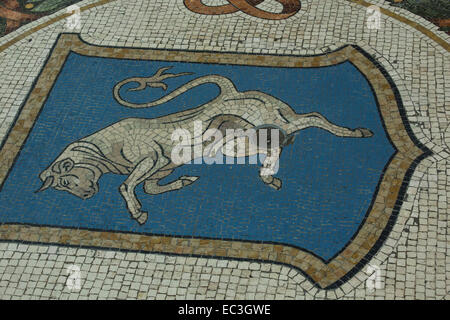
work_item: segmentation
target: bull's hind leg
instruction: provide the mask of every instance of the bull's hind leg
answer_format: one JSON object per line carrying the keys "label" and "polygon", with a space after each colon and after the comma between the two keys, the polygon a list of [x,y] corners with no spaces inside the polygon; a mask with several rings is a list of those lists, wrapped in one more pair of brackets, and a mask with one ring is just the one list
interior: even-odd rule
{"label": "bull's hind leg", "polygon": [[337,136],[342,137],[353,137],[364,138],[373,136],[373,133],[369,129],[365,128],[360,128],[352,129],[337,125],[327,120],[324,116],[319,113],[315,112],[304,114],[297,114],[294,112],[287,112],[282,114],[289,123],[284,125],[288,128],[287,132],[292,133],[304,129],[312,127],[315,127],[323,129]]}
{"label": "bull's hind leg", "polygon": [[276,168],[278,163],[281,152],[281,148],[275,148],[267,150],[266,158],[264,160],[263,165],[259,173],[260,177],[264,183],[273,188],[277,190],[281,189],[282,183],[280,179],[273,176],[277,172]]}

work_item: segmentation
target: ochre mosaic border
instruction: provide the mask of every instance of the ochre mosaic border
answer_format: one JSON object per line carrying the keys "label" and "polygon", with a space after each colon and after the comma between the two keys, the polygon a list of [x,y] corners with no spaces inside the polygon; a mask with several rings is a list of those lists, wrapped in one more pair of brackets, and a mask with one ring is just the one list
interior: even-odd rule
{"label": "ochre mosaic border", "polygon": [[244,241],[208,239],[116,232],[18,224],[0,224],[0,240],[19,241],[129,250],[213,257],[234,258],[285,264],[297,268],[320,288],[332,288],[343,283],[365,264],[381,245],[391,229],[401,204],[403,195],[413,170],[419,161],[430,152],[414,138],[406,121],[401,100],[395,85],[382,67],[360,48],[353,46],[347,46],[326,54],[314,56],[286,56],[165,50],[106,47],[95,46],[83,42],[77,34],[62,34],[58,39],[19,114],[5,142],[0,149],[0,186],[5,180],[29,133],[70,51],[89,56],[131,59],[253,65],[258,66],[311,68],[330,66],[349,61],[367,78],[377,99],[379,110],[389,137],[397,152],[386,167],[375,197],[363,223],[353,238],[340,253],[327,262],[303,249],[281,244]]}

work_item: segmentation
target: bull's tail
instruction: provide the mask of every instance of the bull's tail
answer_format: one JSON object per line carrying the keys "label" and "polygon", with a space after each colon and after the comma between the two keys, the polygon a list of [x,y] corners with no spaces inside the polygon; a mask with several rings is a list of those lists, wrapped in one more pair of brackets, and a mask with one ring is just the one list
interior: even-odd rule
{"label": "bull's tail", "polygon": [[185,84],[159,99],[147,103],[137,104],[126,101],[121,97],[119,92],[123,85],[128,83],[135,82],[139,84],[139,86],[129,90],[132,91],[137,91],[145,89],[147,86],[157,88],[167,89],[167,85],[162,80],[169,78],[193,74],[186,72],[175,74],[164,74],[165,71],[172,67],[165,67],[160,69],[152,77],[134,77],[123,80],[115,85],[113,91],[114,97],[121,105],[132,108],[144,108],[156,106],[167,102],[195,87],[203,84],[210,83],[218,85],[221,90],[221,94],[233,92],[236,92],[234,84],[227,78],[217,75],[209,75],[197,78]]}

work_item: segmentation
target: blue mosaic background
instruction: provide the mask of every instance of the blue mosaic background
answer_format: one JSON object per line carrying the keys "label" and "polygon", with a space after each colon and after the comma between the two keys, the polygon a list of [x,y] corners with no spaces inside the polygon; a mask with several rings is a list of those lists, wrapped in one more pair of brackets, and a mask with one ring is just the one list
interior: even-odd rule
{"label": "blue mosaic background", "polygon": [[[71,52],[36,123],[0,193],[0,223],[10,222],[145,233],[277,242],[304,248],[327,260],[341,250],[358,229],[368,209],[384,167],[394,151],[384,132],[374,97],[366,80],[353,65],[347,62],[333,67],[304,69],[255,67],[206,64],[156,62],[85,57]],[[263,184],[258,175],[258,165],[184,165],[164,181],[174,180],[181,175],[198,175],[202,177],[193,184],[181,190],[154,196],[146,195],[139,186],[136,192],[150,218],[143,227],[130,218],[118,189],[126,176],[106,175],[100,180],[100,192],[92,198],[84,201],[66,192],[51,190],[35,194],[41,183],[38,176],[70,143],[127,117],[155,117],[190,108],[209,101],[219,93],[217,87],[209,84],[196,88],[164,105],[149,109],[134,110],[121,106],[113,99],[112,88],[117,82],[129,77],[153,75],[161,66],[175,66],[170,72],[194,72],[194,75],[167,80],[169,91],[199,76],[216,73],[230,78],[240,91],[259,90],[279,98],[301,113],[316,111],[321,113],[331,121],[347,127],[368,127],[376,134],[369,139],[340,138],[315,128],[305,130],[296,136],[295,143],[283,151],[277,176],[283,180],[283,188],[277,191]],[[122,92],[122,97],[135,102],[145,102],[166,94],[159,89],[148,89],[140,92]]]}

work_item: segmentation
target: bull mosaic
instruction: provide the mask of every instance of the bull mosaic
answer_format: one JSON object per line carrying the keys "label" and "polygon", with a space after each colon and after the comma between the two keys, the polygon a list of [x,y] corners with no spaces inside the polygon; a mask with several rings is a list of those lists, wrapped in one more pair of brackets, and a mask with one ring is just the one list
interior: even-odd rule
{"label": "bull mosaic", "polygon": [[[65,149],[39,176],[43,183],[38,192],[51,188],[68,192],[83,199],[89,199],[99,191],[98,181],[103,174],[111,173],[129,176],[120,186],[119,191],[125,201],[131,217],[142,225],[148,220],[148,213],[141,210],[142,206],[135,193],[136,187],[143,183],[144,191],[151,195],[178,190],[194,183],[200,177],[196,176],[182,176],[170,183],[160,184],[160,180],[168,176],[183,163],[174,162],[171,157],[176,144],[172,138],[172,133],[178,129],[188,130],[192,137],[196,134],[191,125],[196,120],[204,124],[201,140],[206,153],[210,156],[214,156],[220,151],[227,156],[236,157],[249,156],[262,153],[266,155],[259,173],[262,182],[277,190],[281,188],[282,183],[279,178],[274,177],[275,167],[284,146],[292,142],[295,134],[301,130],[314,127],[325,130],[338,137],[368,138],[374,134],[367,128],[350,129],[330,122],[322,115],[316,112],[297,114],[289,105],[270,95],[259,91],[238,91],[231,80],[219,75],[208,75],[197,78],[183,85],[159,99],[148,103],[137,104],[126,101],[121,98],[119,91],[126,84],[135,82],[140,85],[132,90],[142,90],[147,87],[167,89],[164,79],[185,75],[190,73],[169,74],[166,67],[158,70],[153,76],[128,78],[116,84],[113,90],[114,97],[121,105],[131,108],[147,108],[161,105],[198,86],[209,83],[216,84],[220,89],[220,94],[209,102],[191,109],[155,118],[130,118],[124,119],[70,144]],[[225,147],[231,138],[236,144],[248,142],[248,137],[226,136],[226,129],[253,130],[257,131],[262,128],[276,129],[277,143],[270,147],[245,148],[241,154]],[[219,141],[210,139],[209,129],[218,130],[224,138]]]}

